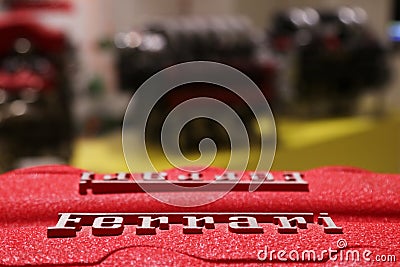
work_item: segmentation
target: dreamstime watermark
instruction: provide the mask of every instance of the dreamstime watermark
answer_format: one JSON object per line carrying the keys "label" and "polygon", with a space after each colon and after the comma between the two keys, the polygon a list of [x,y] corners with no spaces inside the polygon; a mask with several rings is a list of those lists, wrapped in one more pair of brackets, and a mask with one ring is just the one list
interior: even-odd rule
{"label": "dreamstime watermark", "polygon": [[392,254],[375,254],[369,249],[358,250],[354,249],[346,249],[348,245],[346,239],[339,239],[336,243],[336,248],[330,248],[318,251],[313,249],[297,250],[270,250],[267,245],[264,248],[257,251],[257,260],[262,261],[294,262],[323,262],[330,261],[337,262],[335,261],[348,262],[383,262],[392,263],[396,262],[396,256]]}
{"label": "dreamstime watermark", "polygon": [[[150,156],[146,140],[146,131],[153,131],[148,129],[150,114],[156,108],[159,101],[175,88],[187,84],[196,83],[211,84],[223,88],[241,99],[254,116],[254,123],[258,133],[260,146],[257,160],[252,157],[252,163],[256,166],[255,170],[269,171],[275,154],[276,140],[276,132],[273,114],[263,93],[250,78],[235,68],[219,63],[203,61],[194,61],[175,65],[158,72],[142,84],[134,94],[128,106],[124,117],[122,134],[124,155],[128,168],[132,173],[139,161],[142,169],[157,174],[162,170],[157,169],[157,160]],[[217,148],[216,141],[209,138],[203,138],[197,145],[201,156],[194,160],[187,158],[181,150],[179,138],[185,125],[198,118],[210,120],[222,126],[229,137],[230,149],[229,161],[222,172],[217,174],[221,177],[228,176],[227,171],[235,169],[238,178],[232,181],[232,187],[220,192],[212,192],[211,188],[216,181],[199,187],[202,197],[171,197],[171,195],[154,192],[149,188],[140,187],[153,197],[169,205],[192,207],[210,203],[222,197],[231,190],[240,179],[249,164],[251,147],[249,134],[242,116],[232,107],[236,105],[227,98],[195,97],[183,101],[164,114],[160,136],[162,151],[169,164],[181,171],[190,173],[199,172],[213,165],[216,157]],[[205,131],[210,130],[207,125],[195,129],[199,131]],[[179,191],[178,185],[169,184],[174,192]],[[160,110],[164,113],[168,110]]]}

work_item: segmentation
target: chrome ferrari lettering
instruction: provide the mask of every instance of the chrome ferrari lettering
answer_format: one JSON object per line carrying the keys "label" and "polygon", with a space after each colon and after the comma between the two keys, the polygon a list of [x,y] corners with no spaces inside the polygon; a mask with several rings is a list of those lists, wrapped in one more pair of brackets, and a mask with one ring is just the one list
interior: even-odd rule
{"label": "chrome ferrari lettering", "polygon": [[252,217],[232,217],[228,220],[230,220],[229,226],[229,230],[234,233],[246,233],[250,234],[263,233],[263,228],[259,226],[258,222],[257,222],[256,218]]}
{"label": "chrome ferrari lettering", "polygon": [[75,216],[71,213],[61,213],[57,224],[53,227],[48,227],[47,232],[47,236],[50,237],[74,237],[76,236],[76,232],[80,230],[81,228],[81,217]]}
{"label": "chrome ferrari lettering", "polygon": [[192,216],[186,216],[182,218],[187,220],[187,224],[183,227],[183,233],[188,234],[200,234],[204,231],[203,230],[204,227],[208,229],[213,229],[215,228],[214,221],[213,217],[207,216],[209,217],[196,218],[198,217]]}
{"label": "chrome ferrari lettering", "polygon": [[47,237],[52,238],[75,237],[83,226],[91,227],[93,236],[114,236],[122,234],[126,226],[132,226],[136,227],[136,235],[155,235],[158,231],[169,230],[170,224],[181,225],[183,234],[201,234],[205,231],[211,231],[216,228],[215,224],[226,224],[228,231],[237,234],[263,234],[266,227],[274,227],[278,234],[296,234],[299,230],[307,228],[307,224],[316,224],[321,225],[325,234],[339,234],[343,233],[342,228],[337,226],[332,219],[327,213],[321,213],[318,218],[316,223],[314,223],[314,213],[242,213],[237,213],[130,213],[61,213],[56,226],[47,228]]}
{"label": "chrome ferrari lettering", "polygon": [[342,227],[338,227],[328,215],[328,213],[320,213],[320,215],[318,218],[318,224],[323,225],[324,227],[324,232],[328,234],[342,234],[343,232],[343,231]]}
{"label": "chrome ferrari lettering", "polygon": [[114,217],[98,217],[93,221],[92,228],[92,234],[96,236],[113,235],[121,235],[124,229],[123,224],[123,218],[121,217],[116,216]]}
{"label": "chrome ferrari lettering", "polygon": [[307,229],[307,224],[306,220],[302,217],[295,217],[291,219],[286,218],[288,217],[284,217],[276,216],[278,217],[274,217],[274,224],[280,225],[278,227],[278,232],[284,234],[297,233],[297,228],[303,229]]}
{"label": "chrome ferrari lettering", "polygon": [[136,228],[136,234],[141,235],[151,235],[156,234],[156,229],[157,227],[162,230],[168,230],[169,228],[168,217],[164,216],[155,218],[153,218],[149,216],[140,216],[139,219],[141,221]]}

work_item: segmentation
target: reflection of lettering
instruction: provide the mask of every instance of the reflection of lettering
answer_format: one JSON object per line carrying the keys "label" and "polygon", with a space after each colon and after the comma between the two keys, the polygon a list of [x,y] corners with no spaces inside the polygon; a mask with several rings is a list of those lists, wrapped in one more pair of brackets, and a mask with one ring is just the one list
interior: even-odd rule
{"label": "reflection of lettering", "polygon": [[202,175],[200,173],[194,172],[195,173],[191,173],[184,175],[186,174],[182,174],[178,175],[178,180],[194,180],[198,181],[202,180]]}
{"label": "reflection of lettering", "polygon": [[251,172],[250,175],[251,179],[255,181],[263,181],[265,180],[270,181],[274,181],[274,178],[272,174],[268,172]]}
{"label": "reflection of lettering", "polygon": [[294,172],[290,173],[286,173],[282,176],[284,176],[286,181],[292,181],[299,182],[303,182],[303,174],[297,172]]}
{"label": "reflection of lettering", "polygon": [[95,178],[95,174],[90,172],[85,172],[83,173],[82,173],[79,185],[79,193],[83,195],[83,194],[87,194],[87,189],[91,188],[92,179],[93,181]]}
{"label": "reflection of lettering", "polygon": [[236,181],[238,179],[235,173],[233,172],[226,172],[222,175],[215,175],[215,180],[218,181]]}
{"label": "reflection of lettering", "polygon": [[103,179],[106,181],[118,180],[119,181],[125,181],[129,179],[127,179],[128,177],[128,173],[121,172],[119,173],[118,173],[114,175],[104,175]]}
{"label": "reflection of lettering", "polygon": [[167,175],[167,173],[163,172],[159,173],[153,172],[146,172],[142,174],[143,180],[148,181],[164,181],[166,179]]}
{"label": "reflection of lettering", "polygon": [[[237,213],[131,213],[61,213],[57,224],[53,227],[47,227],[47,236],[51,238],[58,237],[76,237],[77,232],[81,230],[82,226],[88,226],[92,228],[92,234],[98,236],[114,236],[122,234],[126,226],[136,226],[136,235],[154,235],[159,231],[168,230],[171,224],[181,225],[183,234],[201,234],[205,231],[212,231],[216,224],[225,224],[230,232],[238,234],[262,234],[264,227],[277,227],[277,232],[281,234],[294,234],[298,233],[298,229],[306,229],[308,224],[314,224],[314,217],[313,213],[242,213]],[[326,234],[339,234],[343,233],[341,227],[336,226],[331,217],[326,213],[321,213],[317,220],[317,224],[322,225],[323,229]]]}
{"label": "reflection of lettering", "polygon": [[184,172],[173,175],[163,172],[147,172],[139,174],[120,173],[112,174],[100,175],[88,172],[82,173],[79,185],[79,194],[85,195],[90,189],[93,194],[120,193],[156,192],[183,191],[191,192],[202,191],[250,191],[254,187],[256,191],[308,191],[308,183],[303,178],[303,174],[296,172],[273,176],[270,172],[256,172],[244,173],[240,178],[237,172],[228,171],[221,174],[211,175],[207,175],[200,172]]}

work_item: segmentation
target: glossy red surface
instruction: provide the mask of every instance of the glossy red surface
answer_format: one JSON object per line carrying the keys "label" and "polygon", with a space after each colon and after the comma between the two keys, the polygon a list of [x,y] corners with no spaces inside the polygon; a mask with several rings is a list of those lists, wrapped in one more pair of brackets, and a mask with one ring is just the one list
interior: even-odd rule
{"label": "glossy red surface", "polygon": [[[214,265],[218,263],[225,264],[271,264],[269,257],[264,261],[258,260],[257,255],[260,250],[284,250],[288,253],[292,250],[297,250],[300,254],[305,250],[314,250],[320,257],[317,261],[305,260],[304,265],[331,265],[356,266],[374,264],[394,266],[397,262],[377,262],[377,256],[384,257],[395,256],[399,266],[400,259],[400,175],[377,174],[353,168],[327,167],[303,172],[304,178],[309,184],[309,192],[232,192],[211,204],[190,208],[176,207],[161,203],[144,193],[80,195],[78,190],[81,170],[65,166],[49,166],[13,171],[0,176],[0,265],[85,265],[98,264],[122,266],[127,265]],[[47,238],[47,227],[56,226],[59,212],[104,213],[141,212],[145,213],[188,212],[309,212],[315,213],[315,220],[320,212],[327,212],[337,225],[343,227],[343,234],[325,234],[321,225],[310,223],[306,229],[299,229],[297,234],[281,234],[277,232],[277,224],[261,224],[265,233],[259,234],[238,234],[230,232],[226,224],[217,224],[215,229],[205,229],[202,234],[182,234],[182,225],[171,225],[169,230],[157,230],[157,235],[136,235],[134,226],[126,226],[122,235],[117,236],[97,237],[92,235],[90,226],[83,226],[75,238]],[[367,250],[371,251],[368,262],[361,257],[359,261],[346,260],[346,251],[358,251],[361,255]],[[336,253],[338,260],[332,260],[325,254],[321,254],[323,250],[338,249],[338,240],[345,240],[347,246]],[[205,198],[208,194],[200,193],[166,193],[172,198]],[[271,261],[278,264],[293,263],[290,259],[286,262],[282,262],[275,258]],[[210,169],[205,175],[210,175],[217,170]],[[173,169],[169,174],[177,173]],[[272,172],[278,176],[281,172]],[[293,264],[299,265],[301,261]]]}

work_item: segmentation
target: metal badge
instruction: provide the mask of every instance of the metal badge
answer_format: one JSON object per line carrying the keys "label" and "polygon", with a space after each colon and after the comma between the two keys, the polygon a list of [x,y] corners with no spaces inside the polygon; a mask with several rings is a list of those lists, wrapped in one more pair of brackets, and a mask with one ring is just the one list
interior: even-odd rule
{"label": "metal badge", "polygon": [[[264,227],[260,224],[268,224],[277,225],[277,231],[281,234],[294,234],[298,233],[298,229],[307,229],[307,224],[314,224],[314,213],[234,213],[230,212],[226,213],[204,213],[201,212],[197,213],[60,213],[58,222],[55,227],[47,227],[47,234],[48,238],[76,237],[77,232],[81,230],[82,226],[91,226],[93,235],[98,236],[117,236],[123,233],[125,226],[129,225],[136,226],[136,235],[153,235],[157,233],[157,228],[161,231],[169,229],[170,224],[182,225],[182,234],[202,234],[205,229],[210,230],[215,228],[215,224],[226,224],[229,231],[238,234],[260,234],[264,233]],[[321,213],[318,218],[316,223],[322,226],[325,234],[343,234],[342,228],[336,225],[327,213]]]}

